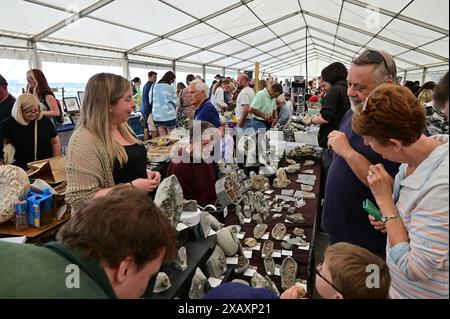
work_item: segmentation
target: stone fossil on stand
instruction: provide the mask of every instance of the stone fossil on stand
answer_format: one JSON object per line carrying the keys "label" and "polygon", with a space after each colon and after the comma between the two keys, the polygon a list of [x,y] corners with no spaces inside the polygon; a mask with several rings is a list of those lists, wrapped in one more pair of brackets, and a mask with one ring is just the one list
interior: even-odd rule
{"label": "stone fossil on stand", "polygon": [[157,275],[154,286],[153,293],[158,293],[163,292],[169,289],[171,286],[170,280],[167,274],[163,272],[159,272]]}
{"label": "stone fossil on stand", "polygon": [[295,224],[301,224],[305,222],[305,220],[302,214],[301,213],[297,213],[295,214],[286,216],[286,219],[291,222]]}
{"label": "stone fossil on stand", "polygon": [[285,290],[289,288],[295,284],[295,279],[297,275],[297,262],[291,257],[287,257],[283,260],[282,265],[280,270],[281,280],[281,286],[283,290]]}
{"label": "stone fossil on stand", "polygon": [[235,273],[238,274],[243,274],[248,268],[250,264],[250,262],[248,258],[242,255],[238,257],[238,264],[234,270]]}
{"label": "stone fossil on stand", "polygon": [[268,225],[266,224],[260,223],[262,224],[257,224],[254,228],[253,233],[253,237],[257,239],[259,239],[263,236],[266,231],[268,227]]}
{"label": "stone fossil on stand", "polygon": [[159,186],[156,193],[154,201],[155,205],[164,211],[166,215],[169,219],[174,227],[176,227],[179,221],[181,214],[183,210],[183,192],[180,184],[178,180],[175,175],[171,175],[163,180]]}
{"label": "stone fossil on stand", "polygon": [[264,260],[264,268],[267,275],[270,276],[274,275],[275,271],[275,263],[273,258],[271,257],[266,257]]}
{"label": "stone fossil on stand", "polygon": [[218,278],[223,275],[226,271],[227,270],[227,266],[225,254],[221,247],[218,245],[216,245],[215,249],[206,263],[206,267],[207,271],[210,276],[211,277]]}
{"label": "stone fossil on stand", "polygon": [[291,181],[287,179],[285,170],[283,169],[285,168],[279,168],[276,174],[277,178],[275,178],[273,183],[273,187],[278,188],[283,188],[288,186],[291,182]]}
{"label": "stone fossil on stand", "polygon": [[207,291],[209,290],[210,286],[208,280],[201,270],[201,269],[197,267],[194,275],[192,279],[189,294],[188,294],[190,299],[202,299]]}
{"label": "stone fossil on stand", "polygon": [[277,223],[272,230],[271,234],[274,239],[278,240],[282,240],[286,233],[286,226],[282,223]]}
{"label": "stone fossil on stand", "polygon": [[239,248],[239,241],[234,233],[228,228],[221,228],[217,233],[217,244],[222,248],[225,253],[226,256],[233,256],[238,252]]}
{"label": "stone fossil on stand", "polygon": [[261,252],[261,257],[264,258],[269,257],[272,255],[274,247],[274,243],[270,240],[266,240],[268,241],[265,241],[262,247]]}
{"label": "stone fossil on stand", "polygon": [[182,271],[184,271],[187,267],[187,255],[186,248],[183,246],[178,249],[176,260],[174,262],[174,267]]}

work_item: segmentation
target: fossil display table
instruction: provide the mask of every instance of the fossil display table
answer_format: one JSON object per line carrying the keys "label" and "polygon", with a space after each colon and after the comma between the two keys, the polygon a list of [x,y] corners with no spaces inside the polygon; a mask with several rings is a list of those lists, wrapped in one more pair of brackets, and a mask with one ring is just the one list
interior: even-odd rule
{"label": "fossil display table", "polygon": [[216,235],[212,235],[206,239],[195,241],[196,240],[189,241],[185,244],[187,255],[187,268],[183,271],[175,268],[172,264],[168,264],[161,267],[160,272],[165,272],[168,276],[170,280],[171,286],[168,290],[157,294],[153,293],[156,277],[152,278],[143,297],[143,298],[156,299],[171,299],[176,297],[180,298],[187,299],[191,283],[192,277],[193,277],[197,267],[199,267],[204,271],[206,262],[212,253],[216,244]]}
{"label": "fossil display table", "polygon": [[[301,190],[301,185],[295,181],[298,179],[298,174],[302,174],[306,170],[313,170],[316,180],[313,189],[316,199],[305,199],[306,205],[295,209],[295,213],[302,213],[305,220],[304,223],[295,225],[285,221],[288,214],[286,207],[280,212],[281,216],[277,218],[271,218],[275,213],[271,211],[269,217],[263,222],[268,225],[266,232],[271,232],[277,223],[283,223],[286,227],[286,235],[291,235],[291,239],[296,236],[292,233],[296,227],[304,229],[305,240],[310,243],[309,247],[294,246],[291,250],[292,256],[298,265],[297,279],[307,280],[310,276],[309,266],[313,248],[316,228],[315,226],[316,220],[320,220],[318,213],[320,210],[320,177],[321,171],[320,162],[311,167],[305,167],[301,161],[301,167],[299,173],[286,174],[291,183],[285,189],[278,189],[271,186],[271,189],[275,191],[270,194],[268,200],[272,200],[284,190]],[[261,252],[264,242],[268,239],[274,242],[274,250],[282,251],[281,240],[275,240],[270,233],[267,239],[261,238],[257,240],[260,245],[261,249],[252,251],[252,255],[250,259],[250,266],[257,266],[257,272],[264,276],[266,275],[264,264],[264,258],[261,257]],[[242,246],[247,247],[244,243],[245,238],[254,237],[253,230],[256,224],[254,221],[242,225],[241,232],[246,234],[241,239]],[[234,213],[230,212],[225,219],[225,225],[239,225],[239,219]],[[276,285],[280,293],[282,293],[281,284],[281,276],[273,274],[269,277]],[[278,257],[272,256],[277,266],[282,264],[283,259],[289,254],[289,249],[284,256]],[[232,275],[229,280],[236,278],[245,280],[250,283],[252,277],[243,275]],[[308,282],[308,289],[310,289],[311,282]]]}

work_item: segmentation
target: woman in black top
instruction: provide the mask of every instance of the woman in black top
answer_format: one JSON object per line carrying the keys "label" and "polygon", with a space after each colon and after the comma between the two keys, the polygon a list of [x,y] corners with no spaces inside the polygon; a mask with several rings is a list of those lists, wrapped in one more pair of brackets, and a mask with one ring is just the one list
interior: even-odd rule
{"label": "woman in black top", "polygon": [[350,101],[347,95],[347,78],[348,72],[345,66],[339,62],[335,62],[323,69],[321,74],[322,80],[330,83],[331,88],[327,93],[324,103],[319,114],[306,120],[307,125],[315,124],[320,126],[318,137],[319,146],[323,148],[323,162],[325,177],[331,164],[332,156],[332,151],[328,149],[328,134],[335,130],[339,130],[340,123],[343,117],[350,107]]}
{"label": "woman in black top", "polygon": [[56,119],[60,117],[62,111],[50,87],[49,86],[46,78],[42,71],[38,69],[32,69],[27,72],[26,77],[28,83],[27,88],[27,92],[34,95],[38,99],[42,105],[41,107],[43,115],[52,119],[52,123],[56,125],[58,123]]}
{"label": "woman in black top", "polygon": [[27,170],[27,163],[38,160],[44,159],[61,155],[61,146],[59,138],[56,133],[55,128],[48,118],[43,117],[43,112],[40,111],[39,102],[33,95],[27,93],[20,95],[15,103],[11,113],[12,117],[5,120],[2,125],[3,129],[4,146],[11,144],[15,149],[14,160],[13,164]]}

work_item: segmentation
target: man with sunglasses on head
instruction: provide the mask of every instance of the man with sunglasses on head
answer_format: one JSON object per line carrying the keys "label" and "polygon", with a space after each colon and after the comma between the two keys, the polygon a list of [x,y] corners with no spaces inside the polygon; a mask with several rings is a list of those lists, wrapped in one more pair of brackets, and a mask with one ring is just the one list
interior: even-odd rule
{"label": "man with sunglasses on head", "polygon": [[368,185],[367,177],[370,166],[382,163],[390,175],[394,177],[398,171],[398,164],[385,160],[368,146],[365,145],[362,137],[355,134],[352,129],[352,122],[353,112],[364,103],[366,99],[375,88],[384,83],[394,83],[396,76],[396,64],[390,55],[382,51],[366,50],[352,62],[347,78],[348,86],[347,93],[350,99],[351,107],[343,117],[338,131],[332,131],[328,136],[328,147],[334,151],[334,155],[326,181],[321,227],[329,236],[329,240],[331,244],[338,242],[348,242],[365,248],[385,259],[386,241],[386,236],[372,228],[366,213],[362,206],[363,201],[367,199],[375,202]]}

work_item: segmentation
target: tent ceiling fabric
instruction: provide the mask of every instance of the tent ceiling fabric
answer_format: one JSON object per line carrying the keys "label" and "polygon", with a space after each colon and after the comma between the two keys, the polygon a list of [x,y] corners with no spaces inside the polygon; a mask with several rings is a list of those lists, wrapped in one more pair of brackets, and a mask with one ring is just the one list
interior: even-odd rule
{"label": "tent ceiling fabric", "polygon": [[[352,59],[365,48],[386,50],[394,56],[400,71],[448,65],[449,36],[448,32],[449,2],[441,0],[280,0],[224,0],[220,1],[202,0],[187,2],[182,0],[103,0],[11,0],[2,2],[2,11],[9,14],[0,21],[0,57],[3,50],[29,50],[34,47],[46,54],[54,48],[54,53],[101,57],[103,51],[104,58],[130,55],[146,64],[152,58],[171,60],[221,69],[252,69],[255,62],[260,62],[262,73],[305,73],[307,60],[310,73],[319,74],[322,68],[333,61],[340,61],[349,66]],[[306,54],[306,40],[308,44],[308,54]]]}

